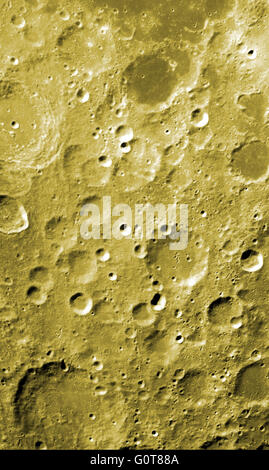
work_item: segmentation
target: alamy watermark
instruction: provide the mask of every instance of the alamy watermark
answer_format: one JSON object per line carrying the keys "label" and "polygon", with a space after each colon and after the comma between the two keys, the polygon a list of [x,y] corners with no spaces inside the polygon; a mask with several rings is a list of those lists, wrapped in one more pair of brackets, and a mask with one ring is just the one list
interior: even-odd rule
{"label": "alamy watermark", "polygon": [[[170,239],[169,250],[183,250],[187,248],[188,242],[188,204],[180,204],[178,208],[176,203],[165,205],[161,203],[153,205],[149,203],[145,204],[135,204],[133,209],[127,204],[118,204],[112,207],[111,202],[111,196],[104,196],[102,199],[102,207],[94,203],[87,203],[82,206],[80,213],[81,218],[80,233],[83,239],[87,240],[92,239],[114,239],[118,240],[125,239],[143,240],[158,239]],[[179,211],[179,219],[177,213]]]}

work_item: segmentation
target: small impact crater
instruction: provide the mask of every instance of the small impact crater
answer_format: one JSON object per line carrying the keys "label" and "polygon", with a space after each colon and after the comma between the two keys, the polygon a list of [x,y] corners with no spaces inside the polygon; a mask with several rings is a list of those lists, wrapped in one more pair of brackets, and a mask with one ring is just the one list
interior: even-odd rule
{"label": "small impact crater", "polygon": [[0,196],[0,232],[7,234],[12,234],[19,233],[27,229],[29,225],[27,213],[22,204],[18,200],[8,196]]}
{"label": "small impact crater", "polygon": [[255,272],[261,269],[263,265],[263,255],[255,250],[249,249],[245,251],[244,251],[241,256],[241,265],[243,270],[247,272]]}
{"label": "small impact crater", "polygon": [[209,306],[208,309],[208,318],[210,322],[217,325],[221,325],[226,323],[229,321],[231,313],[232,308],[232,304],[233,302],[231,297],[227,296],[228,297],[220,297],[212,302]]}

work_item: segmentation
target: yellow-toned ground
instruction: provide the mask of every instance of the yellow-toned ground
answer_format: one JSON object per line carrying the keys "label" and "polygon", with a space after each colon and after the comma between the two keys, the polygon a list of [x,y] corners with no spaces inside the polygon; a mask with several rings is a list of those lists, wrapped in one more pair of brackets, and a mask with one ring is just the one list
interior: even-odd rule
{"label": "yellow-toned ground", "polygon": [[[117,449],[121,448],[186,449],[253,449],[269,447],[269,333],[269,218],[268,214],[269,116],[268,94],[269,62],[268,0],[4,0],[0,8],[0,359],[1,384],[0,407],[0,449]],[[88,202],[101,206],[103,196],[111,196],[112,205],[123,204],[189,204],[189,241],[186,250],[169,250],[169,240],[103,239],[84,239],[80,232],[82,206]]]}

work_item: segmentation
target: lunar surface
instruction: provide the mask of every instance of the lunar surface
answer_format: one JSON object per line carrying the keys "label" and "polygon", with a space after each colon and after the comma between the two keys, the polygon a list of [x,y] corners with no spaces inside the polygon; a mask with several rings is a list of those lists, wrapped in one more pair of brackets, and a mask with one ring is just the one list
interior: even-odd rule
{"label": "lunar surface", "polygon": [[[269,449],[269,193],[267,186],[269,179],[269,0],[3,0],[0,7],[0,327],[1,342],[0,449]],[[98,214],[93,225],[100,237],[82,237],[81,224],[87,217],[81,208],[102,207],[104,197],[133,211],[136,204],[188,205],[188,243],[184,250],[171,250],[169,237],[141,238],[133,236],[140,226],[119,222],[118,237],[107,237],[108,215],[100,222]],[[169,228],[164,222],[161,229],[165,235]]]}

